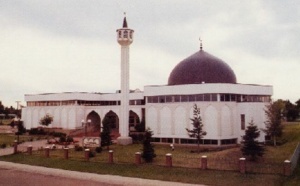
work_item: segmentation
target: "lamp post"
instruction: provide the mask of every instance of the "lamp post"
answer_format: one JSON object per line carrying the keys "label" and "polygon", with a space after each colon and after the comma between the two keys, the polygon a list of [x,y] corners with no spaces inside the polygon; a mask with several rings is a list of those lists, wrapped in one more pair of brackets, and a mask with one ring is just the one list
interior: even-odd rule
{"label": "lamp post", "polygon": [[83,120],[81,122],[83,127],[84,125],[85,129],[85,138],[87,135],[87,124],[88,126],[91,122],[91,121],[89,118],[87,121]]}

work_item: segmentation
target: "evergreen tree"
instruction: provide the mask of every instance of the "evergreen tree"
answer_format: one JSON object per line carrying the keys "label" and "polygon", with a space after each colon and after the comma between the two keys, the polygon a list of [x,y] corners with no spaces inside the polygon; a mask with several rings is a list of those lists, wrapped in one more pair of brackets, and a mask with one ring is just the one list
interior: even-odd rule
{"label": "evergreen tree", "polygon": [[259,144],[258,140],[255,140],[260,136],[260,132],[257,127],[252,120],[246,130],[244,136],[242,136],[243,142],[242,140],[242,145],[241,150],[244,156],[251,156],[251,160],[255,160],[257,156],[263,156],[265,149],[261,144]]}
{"label": "evergreen tree", "polygon": [[110,148],[108,147],[112,144],[111,135],[111,122],[109,118],[107,117],[105,117],[102,123],[103,123],[102,130],[100,134],[101,142],[101,146],[104,147],[106,146],[108,150]]}
{"label": "evergreen tree", "polygon": [[283,127],[281,123],[282,115],[282,111],[280,106],[274,102],[275,103],[270,103],[270,104],[266,106],[265,112],[267,119],[265,122],[266,127],[263,131],[269,136],[273,139],[274,146],[276,146],[276,140],[278,136],[279,138],[282,134]]}
{"label": "evergreen tree", "polygon": [[149,163],[147,162],[151,162],[154,160],[152,159],[156,157],[156,155],[154,150],[154,146],[151,143],[151,141],[153,133],[150,128],[147,128],[145,132],[145,135],[143,143],[143,148],[142,157],[145,161],[145,162]]}
{"label": "evergreen tree", "polygon": [[145,122],[143,119],[140,123],[135,126],[135,130],[138,132],[145,132]]}
{"label": "evergreen tree", "polygon": [[194,107],[193,114],[193,118],[191,118],[192,123],[191,124],[193,125],[193,129],[189,130],[191,129],[186,128],[187,131],[189,136],[196,139],[198,146],[198,152],[200,152],[200,142],[204,135],[205,136],[207,133],[202,129],[203,127],[202,120],[200,114],[200,108],[198,108],[196,104],[192,107]]}

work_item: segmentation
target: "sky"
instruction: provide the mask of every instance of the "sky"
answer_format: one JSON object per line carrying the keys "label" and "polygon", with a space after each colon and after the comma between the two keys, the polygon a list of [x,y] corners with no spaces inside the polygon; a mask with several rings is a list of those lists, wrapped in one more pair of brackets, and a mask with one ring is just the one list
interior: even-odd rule
{"label": "sky", "polygon": [[42,0],[0,0],[0,69],[0,101],[6,106],[16,107],[16,101],[20,101],[25,106],[24,94],[31,94],[70,92],[90,92],[113,93],[120,88],[120,47],[116,40],[116,29],[121,28],[125,11],[129,28],[134,29],[134,41],[130,47],[130,89],[138,88],[143,90],[145,85],[166,85],[170,72],[181,61],[199,50],[199,37],[201,37],[203,50],[221,59],[231,67],[236,75],[238,83],[249,84],[272,85],[274,92],[273,99],[288,99],[293,102],[297,101],[300,97],[300,2],[296,0],[253,0],[249,1],[231,0],[222,1],[218,0],[154,0],[143,1],[137,0]]}

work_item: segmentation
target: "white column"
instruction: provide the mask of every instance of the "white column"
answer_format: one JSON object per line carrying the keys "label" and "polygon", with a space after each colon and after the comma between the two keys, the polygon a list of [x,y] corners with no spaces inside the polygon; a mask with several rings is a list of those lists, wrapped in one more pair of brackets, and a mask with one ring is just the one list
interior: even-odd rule
{"label": "white column", "polygon": [[129,46],[121,46],[121,109],[120,130],[121,137],[128,137],[128,127],[129,113]]}

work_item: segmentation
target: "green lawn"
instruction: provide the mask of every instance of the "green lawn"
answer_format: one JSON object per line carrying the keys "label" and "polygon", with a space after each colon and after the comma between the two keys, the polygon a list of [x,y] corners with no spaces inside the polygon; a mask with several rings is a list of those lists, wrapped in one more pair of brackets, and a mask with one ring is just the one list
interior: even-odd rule
{"label": "green lawn", "polygon": [[263,174],[247,174],[243,175],[238,172],[228,171],[203,170],[190,168],[177,168],[175,167],[171,168],[148,164],[143,164],[138,166],[133,164],[112,164],[97,162],[88,162],[82,161],[66,160],[59,158],[47,158],[40,156],[31,156],[20,154],[14,155],[4,157],[0,157],[0,160],[40,166],[50,167],[83,172],[89,172],[101,174],[119,175],[129,177],[134,177],[178,182],[213,185],[239,185],[241,182],[244,185],[282,185],[285,178],[279,175]]}
{"label": "green lawn", "polygon": [[[282,145],[276,147],[268,146],[264,157],[259,159],[256,163],[247,162],[248,168],[255,172],[269,172],[273,174],[266,173],[262,174],[256,173],[241,174],[237,171],[218,171],[214,169],[231,170],[238,170],[237,162],[242,155],[238,147],[221,151],[197,153],[190,153],[191,147],[183,147],[175,146],[175,151],[171,152],[169,146],[165,145],[155,145],[155,151],[157,155],[152,165],[144,163],[138,166],[133,164],[135,152],[140,151],[143,145],[135,144],[127,146],[114,145],[110,147],[114,152],[114,164],[108,164],[108,153],[106,149],[102,153],[98,154],[88,162],[84,162],[84,152],[76,152],[70,148],[70,160],[63,160],[63,151],[58,149],[50,152],[51,158],[44,158],[44,151],[35,151],[33,156],[22,154],[0,157],[0,160],[49,167],[88,172],[92,172],[102,174],[108,174],[125,176],[172,181],[213,185],[238,185],[242,183],[245,185],[300,185],[300,170],[299,166],[295,171],[294,175],[290,177],[282,177],[283,161],[290,158],[295,148],[300,140],[300,123],[295,124],[286,124],[284,128],[284,134],[281,140],[288,141]],[[208,155],[208,164],[209,170],[199,170],[201,155]],[[165,167],[165,153],[172,153],[174,168],[169,168]],[[217,161],[223,162],[222,167],[215,163]],[[223,163],[229,161],[229,163]],[[265,168],[263,165],[267,165]]]}

